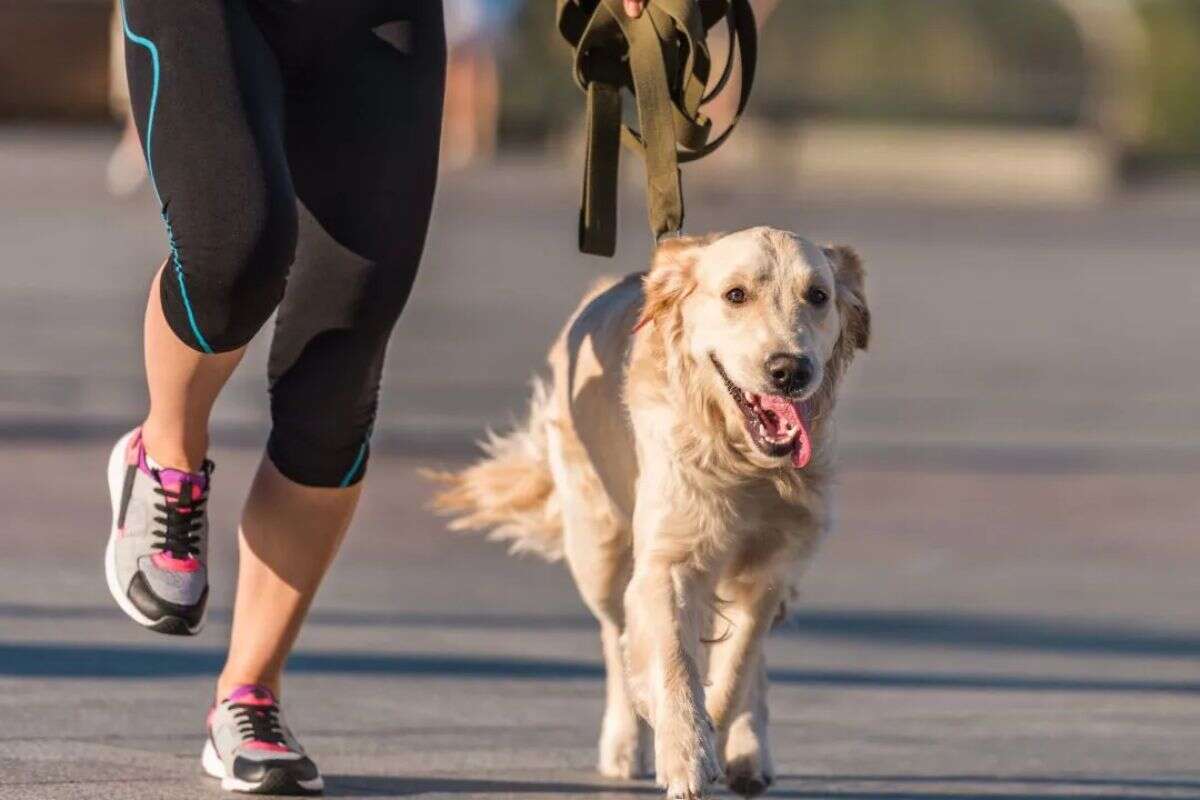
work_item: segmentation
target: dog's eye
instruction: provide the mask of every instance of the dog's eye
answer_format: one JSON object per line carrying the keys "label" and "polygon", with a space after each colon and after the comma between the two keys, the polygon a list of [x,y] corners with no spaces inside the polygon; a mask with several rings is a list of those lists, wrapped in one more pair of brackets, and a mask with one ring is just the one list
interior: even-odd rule
{"label": "dog's eye", "polygon": [[746,301],[747,297],[745,290],[740,287],[734,287],[726,292],[724,296],[726,300],[732,304],[737,305],[744,303]]}
{"label": "dog's eye", "polygon": [[808,304],[818,307],[823,306],[829,301],[829,295],[825,290],[817,286],[813,286],[808,289],[805,295],[805,299]]}

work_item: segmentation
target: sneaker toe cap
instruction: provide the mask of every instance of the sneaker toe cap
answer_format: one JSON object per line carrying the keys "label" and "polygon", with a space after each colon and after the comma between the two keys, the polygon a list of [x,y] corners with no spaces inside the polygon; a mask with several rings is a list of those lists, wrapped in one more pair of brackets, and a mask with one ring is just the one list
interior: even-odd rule
{"label": "sneaker toe cap", "polygon": [[271,771],[279,770],[284,772],[296,781],[312,781],[320,775],[314,762],[306,756],[300,755],[261,757],[251,757],[239,754],[234,759],[232,766],[232,775],[239,780],[255,783],[262,781]]}
{"label": "sneaker toe cap", "polygon": [[128,591],[129,600],[141,613],[151,620],[161,620],[167,617],[174,617],[184,620],[190,626],[198,625],[203,615],[208,591],[206,586],[201,586],[197,597],[190,603],[174,602],[161,594],[147,577],[147,572],[139,570],[132,578]]}

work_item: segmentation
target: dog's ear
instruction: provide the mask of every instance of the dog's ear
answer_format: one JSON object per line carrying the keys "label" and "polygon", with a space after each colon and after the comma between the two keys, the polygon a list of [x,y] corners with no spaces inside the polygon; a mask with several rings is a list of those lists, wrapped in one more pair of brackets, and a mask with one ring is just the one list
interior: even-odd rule
{"label": "dog's ear", "polygon": [[698,250],[707,240],[694,237],[680,237],[666,240],[658,245],[653,256],[650,269],[643,279],[644,289],[644,301],[641,315],[634,331],[638,330],[679,304],[694,288],[694,267]]}
{"label": "dog's ear", "polygon": [[842,332],[856,348],[866,350],[869,344],[871,327],[871,317],[865,293],[865,274],[860,257],[852,247],[838,245],[821,248],[833,267],[836,283],[836,297],[842,321]]}

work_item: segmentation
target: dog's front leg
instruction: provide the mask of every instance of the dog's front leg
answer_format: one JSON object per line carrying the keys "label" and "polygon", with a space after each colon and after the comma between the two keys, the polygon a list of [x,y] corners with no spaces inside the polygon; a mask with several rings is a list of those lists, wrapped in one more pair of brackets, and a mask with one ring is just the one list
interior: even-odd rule
{"label": "dog's front leg", "polygon": [[745,797],[752,797],[762,793],[775,781],[775,769],[769,748],[767,694],[768,682],[764,655],[760,649],[755,659],[757,663],[751,675],[742,710],[734,715],[719,751],[723,756],[727,784],[732,791]]}
{"label": "dog's front leg", "polygon": [[705,710],[702,680],[695,660],[700,644],[703,593],[708,588],[695,568],[652,549],[637,561],[626,595],[626,616],[625,651],[629,678],[638,711],[654,728],[657,784],[666,788],[669,799],[695,800],[704,796],[711,783],[720,779],[720,768],[714,745],[714,729]]}
{"label": "dog's front leg", "polygon": [[766,675],[762,645],[771,624],[778,614],[786,591],[784,581],[777,575],[755,575],[721,583],[717,593],[725,603],[715,624],[714,636],[717,640],[711,649],[708,676],[707,709],[716,728],[730,790],[745,796],[759,795],[773,780],[773,769],[767,744]]}

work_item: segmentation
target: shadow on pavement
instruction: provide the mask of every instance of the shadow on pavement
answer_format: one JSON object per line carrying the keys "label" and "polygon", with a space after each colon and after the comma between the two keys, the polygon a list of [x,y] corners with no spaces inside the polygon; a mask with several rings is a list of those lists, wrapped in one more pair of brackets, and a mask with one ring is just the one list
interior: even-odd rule
{"label": "shadow on pavement", "polygon": [[[773,789],[766,794],[765,798],[793,798],[797,800],[882,800],[1059,800],[1070,795],[1059,793],[1033,793],[1019,788],[1011,791],[993,790],[965,792],[932,790],[928,791],[897,791],[885,789],[875,791],[827,789],[822,788],[811,790],[777,791]],[[1168,795],[1157,794],[1105,793],[1102,797],[1111,800],[1160,800]]]}
{"label": "shadow on pavement", "polygon": [[[223,650],[185,647],[173,648],[45,643],[0,643],[0,676],[70,678],[129,678],[146,679],[217,674],[224,662]],[[1200,681],[1194,681],[968,673],[781,668],[769,671],[774,684],[882,689],[927,689],[1200,694]],[[289,672],[346,675],[362,674],[483,680],[600,680],[604,675],[601,663],[558,659],[425,654],[383,654],[359,652],[297,652],[289,661]]]}
{"label": "shadow on pavement", "polygon": [[[1157,793],[1200,789],[1199,781],[1069,776],[928,775],[922,776],[888,775],[867,776],[855,775],[783,775],[767,797],[790,798],[832,798],[844,800],[981,800],[1011,798],[1026,800],[1047,800],[1064,797],[1063,789],[1079,793],[1102,792],[1103,796],[1117,800],[1150,800],[1165,796]],[[594,783],[438,777],[331,775],[327,777],[326,797],[406,797],[425,794],[486,794],[511,795],[524,794],[599,795],[615,798],[657,796],[662,792],[651,784]],[[836,788],[840,785],[865,784],[880,784],[879,789]],[[1029,787],[1052,786],[1056,793],[1037,793]],[[953,787],[961,783],[981,788],[964,791]],[[929,789],[909,789],[905,786],[924,783]]]}
{"label": "shadow on pavement", "polygon": [[[1102,789],[1180,790],[1200,790],[1200,780],[1182,780],[1145,778],[1095,777],[1072,775],[969,775],[956,774],[944,775],[884,775],[781,775],[778,780],[787,782],[800,781],[827,783],[938,784],[1041,785],[1060,787]],[[1118,796],[1105,793],[1105,797]]]}
{"label": "shadow on pavement", "polygon": [[[930,611],[898,611],[848,608],[802,610],[793,614],[773,635],[811,637],[835,640],[868,641],[874,645],[920,646],[933,645],[977,650],[1034,651],[1073,654],[1172,658],[1200,656],[1200,638],[1169,631],[1096,624],[1082,621],[1008,615]],[[586,614],[554,615],[394,612],[315,609],[306,624],[346,627],[414,627],[453,630],[597,630],[596,622]],[[84,606],[51,607],[28,604],[0,604],[0,618],[39,619],[113,619],[114,611],[106,607]],[[229,622],[229,609],[211,609],[210,620]]]}
{"label": "shadow on pavement", "polygon": [[405,777],[338,775],[326,775],[325,797],[404,797],[428,794],[495,794],[508,796],[529,794],[600,795],[614,798],[656,796],[662,791],[650,784],[640,786],[620,783],[584,783],[549,781],[539,782],[524,780],[480,779],[449,777]]}

